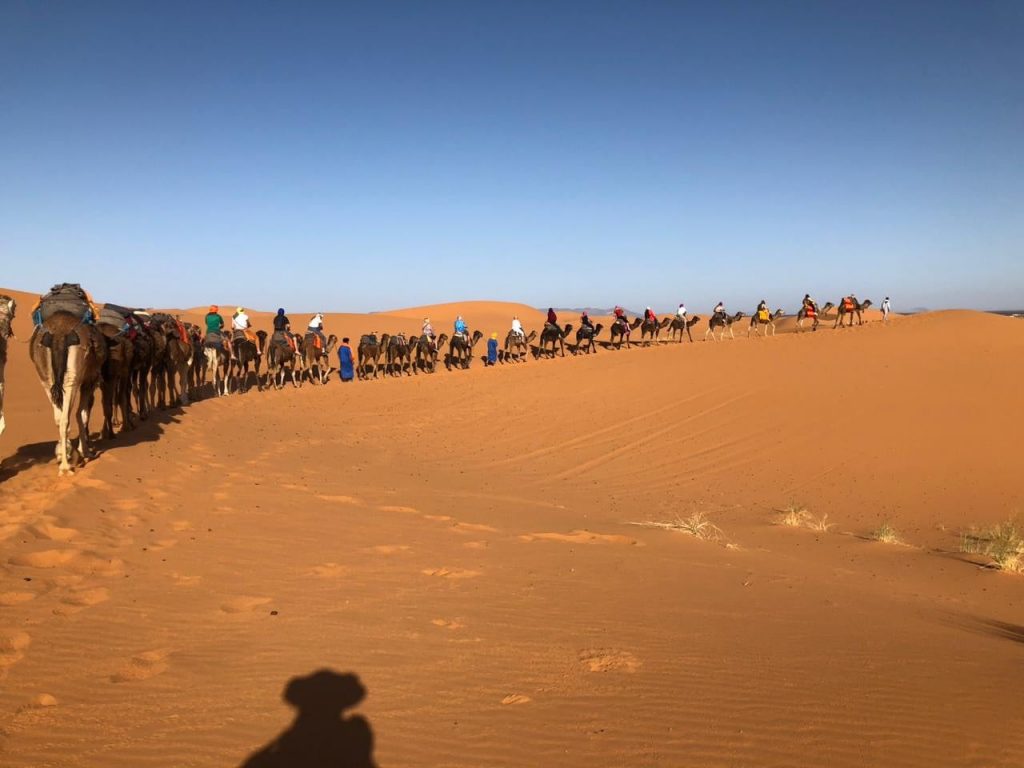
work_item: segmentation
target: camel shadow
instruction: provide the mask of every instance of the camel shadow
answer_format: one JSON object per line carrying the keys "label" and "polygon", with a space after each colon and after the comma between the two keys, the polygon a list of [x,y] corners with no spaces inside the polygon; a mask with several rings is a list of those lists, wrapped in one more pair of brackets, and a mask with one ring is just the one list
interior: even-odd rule
{"label": "camel shadow", "polygon": [[[94,461],[108,451],[158,440],[163,431],[165,425],[179,422],[177,416],[185,412],[178,405],[164,410],[155,409],[151,411],[147,420],[138,420],[134,428],[126,432],[118,432],[111,440],[104,440],[99,433],[90,430],[90,439],[92,447],[95,452]],[[0,461],[0,482],[7,481],[36,466],[55,463],[56,440],[21,445],[14,454]],[[79,455],[75,446],[75,457]],[[139,419],[136,412],[132,417]]]}
{"label": "camel shadow", "polygon": [[355,706],[365,698],[366,690],[356,674],[323,669],[304,677],[295,677],[287,683],[282,696],[285,701],[297,709],[297,714],[292,724],[272,741],[248,757],[239,768],[376,768],[373,756],[373,733],[367,720],[359,715],[344,716],[344,711]]}

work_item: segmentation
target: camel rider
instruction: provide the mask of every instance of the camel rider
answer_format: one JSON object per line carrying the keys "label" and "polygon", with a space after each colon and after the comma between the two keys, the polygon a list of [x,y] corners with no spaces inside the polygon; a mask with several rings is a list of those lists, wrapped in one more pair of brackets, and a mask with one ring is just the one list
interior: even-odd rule
{"label": "camel rider", "polygon": [[240,337],[252,341],[256,341],[250,328],[250,320],[243,307],[237,307],[235,313],[232,318],[232,329],[234,332],[233,336],[236,338]]}
{"label": "camel rider", "polygon": [[462,316],[459,314],[454,324],[454,334],[461,337],[465,341],[468,337],[468,331],[467,326]]}
{"label": "camel rider", "polygon": [[587,312],[583,311],[580,318],[581,328],[585,328],[592,332],[594,329],[594,325]]}
{"label": "camel rider", "polygon": [[805,294],[805,296],[802,301],[802,306],[805,310],[805,314],[809,314],[816,313],[817,309],[817,305],[815,301],[811,298],[809,294]]}
{"label": "camel rider", "polygon": [[424,318],[422,328],[422,334],[428,341],[432,348],[436,348],[436,336],[429,318]]}
{"label": "camel rider", "polygon": [[546,324],[552,327],[553,330],[560,331],[558,324],[558,320],[557,315],[553,309],[550,306],[547,312]]}
{"label": "camel rider", "polygon": [[687,311],[685,307],[684,303],[680,303],[678,308],[676,312],[676,317],[685,320],[687,315]]}
{"label": "camel rider", "polygon": [[273,331],[272,342],[286,345],[291,348],[293,352],[297,350],[295,344],[290,332],[290,322],[283,308],[279,308],[273,321]]}
{"label": "camel rider", "polygon": [[715,307],[713,311],[713,316],[722,320],[725,320],[726,316],[726,312],[724,302],[720,301]]}
{"label": "camel rider", "polygon": [[218,339],[231,358],[232,350],[229,337],[223,333],[224,327],[224,323],[223,319],[219,313],[219,308],[215,305],[211,305],[205,318],[206,334],[205,344],[209,346],[218,346]]}
{"label": "camel rider", "polygon": [[623,308],[617,305],[614,309],[613,314],[614,314],[615,322],[621,326],[621,330],[624,335],[628,337],[630,333],[629,325]]}
{"label": "camel rider", "polygon": [[645,322],[649,322],[653,324],[657,324],[657,318],[651,307],[647,306],[645,309],[645,313],[644,316]]}
{"label": "camel rider", "polygon": [[514,316],[512,320],[511,327],[511,331],[513,335],[518,336],[520,340],[525,339],[525,335],[523,327],[521,322],[518,317],[519,316]]}
{"label": "camel rider", "polygon": [[323,331],[324,323],[323,313],[316,313],[311,319],[306,330],[314,335],[320,340],[320,350],[326,350],[327,346],[327,341]]}
{"label": "camel rider", "polygon": [[756,311],[757,317],[761,320],[767,321],[769,318],[769,312],[766,300],[762,299],[758,305]]}

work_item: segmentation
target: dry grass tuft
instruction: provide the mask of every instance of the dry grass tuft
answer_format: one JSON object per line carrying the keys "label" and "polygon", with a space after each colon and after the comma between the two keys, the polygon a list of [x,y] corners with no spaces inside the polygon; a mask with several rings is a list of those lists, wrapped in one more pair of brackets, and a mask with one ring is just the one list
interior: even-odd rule
{"label": "dry grass tuft", "polygon": [[706,541],[719,541],[724,538],[724,532],[710,521],[705,512],[696,512],[686,518],[677,517],[672,520],[663,522],[653,521],[630,522],[629,524],[643,527],[656,528],[678,531]]}
{"label": "dry grass tuft", "polygon": [[973,529],[961,536],[961,551],[968,553],[981,554],[990,558],[993,566],[1006,571],[1016,573],[1024,572],[1024,536],[1016,520],[1012,519],[989,528],[978,531]]}
{"label": "dry grass tuft", "polygon": [[897,532],[888,521],[883,521],[879,527],[871,533],[871,538],[882,543],[893,544],[901,544],[902,542]]}
{"label": "dry grass tuft", "polygon": [[803,505],[792,503],[785,508],[778,510],[777,524],[792,527],[801,527],[820,532],[827,532],[835,525],[827,522],[827,513],[816,519]]}

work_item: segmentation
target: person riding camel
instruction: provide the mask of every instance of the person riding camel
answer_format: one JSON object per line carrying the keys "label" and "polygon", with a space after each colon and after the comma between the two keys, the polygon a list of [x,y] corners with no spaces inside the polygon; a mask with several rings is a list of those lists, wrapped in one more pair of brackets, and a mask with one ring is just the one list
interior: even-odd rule
{"label": "person riding camel", "polygon": [[297,351],[295,342],[290,332],[290,322],[283,308],[279,308],[273,321],[273,326],[274,332],[272,337],[272,341],[280,344],[285,344],[291,348],[293,352]]}
{"label": "person riding camel", "polygon": [[513,335],[517,336],[521,340],[525,339],[525,335],[523,327],[521,322],[518,317],[519,316],[514,316],[512,320],[511,327],[511,331]]}
{"label": "person riding camel", "polygon": [[680,303],[678,308],[676,312],[676,317],[681,319],[685,319],[687,315],[687,311],[684,303]]}
{"label": "person riding camel", "polygon": [[319,340],[321,350],[326,350],[327,346],[327,340],[323,332],[324,322],[323,313],[316,313],[311,319],[308,324],[307,331],[315,335]]}
{"label": "person riding camel", "polygon": [[235,333],[232,335],[237,337],[240,335],[244,339],[255,342],[255,337],[250,328],[250,320],[243,307],[237,307],[236,311],[232,317],[232,329]]}
{"label": "person riding camel", "polygon": [[219,313],[219,307],[216,305],[211,305],[205,318],[206,334],[205,343],[209,346],[223,346],[227,352],[229,357],[233,357],[232,349],[230,337],[223,333],[224,327],[224,323],[223,319]]}
{"label": "person riding camel", "polygon": [[458,315],[454,325],[454,335],[460,337],[465,341],[468,337],[468,330],[467,325],[462,316]]}
{"label": "person riding camel", "polygon": [[724,302],[720,301],[715,307],[713,311],[713,316],[721,320],[726,320],[726,312]]}
{"label": "person riding camel", "polygon": [[768,321],[770,313],[768,309],[766,300],[762,299],[758,305],[756,310],[756,314],[759,320]]}
{"label": "person riding camel", "polygon": [[645,322],[649,322],[653,324],[657,324],[657,319],[656,315],[650,306],[647,306],[645,309],[644,318]]}
{"label": "person riding camel", "polygon": [[547,312],[546,324],[552,327],[552,329],[560,332],[557,315],[553,309],[550,306]]}
{"label": "person riding camel", "polygon": [[620,325],[621,333],[628,338],[631,330],[625,312],[622,307],[617,305],[613,311],[615,322]]}
{"label": "person riding camel", "polygon": [[581,327],[584,328],[589,329],[590,332],[593,332],[594,328],[593,322],[590,318],[588,313],[584,310],[581,315],[580,319]]}
{"label": "person riding camel", "polygon": [[431,349],[436,349],[436,336],[429,318],[424,318],[421,331],[423,336],[427,339]]}

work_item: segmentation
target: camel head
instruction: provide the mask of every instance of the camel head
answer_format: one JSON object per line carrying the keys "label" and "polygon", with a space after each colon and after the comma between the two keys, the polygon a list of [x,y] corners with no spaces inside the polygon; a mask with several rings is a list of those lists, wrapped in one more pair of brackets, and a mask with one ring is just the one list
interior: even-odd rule
{"label": "camel head", "polygon": [[593,338],[596,338],[603,328],[604,327],[602,323],[597,323],[594,328],[593,334]]}
{"label": "camel head", "polygon": [[642,318],[638,316],[633,321],[630,325],[631,330],[638,328],[643,322]]}
{"label": "camel head", "polygon": [[483,337],[483,333],[479,330],[475,330],[472,335],[470,345],[471,348],[475,346]]}
{"label": "camel head", "polygon": [[872,301],[869,299],[860,303],[860,309],[865,310],[871,306],[872,306]]}
{"label": "camel head", "polygon": [[571,331],[573,327],[574,326],[570,323],[564,326],[563,332],[563,336],[567,336]]}
{"label": "camel head", "polygon": [[671,317],[666,317],[661,320],[659,327],[664,328],[671,323],[673,318]]}
{"label": "camel head", "polygon": [[537,331],[534,329],[529,332],[525,339],[526,343],[532,342],[537,336]]}
{"label": "camel head", "polygon": [[686,326],[691,327],[701,321],[700,315],[694,315],[692,318],[686,321]]}
{"label": "camel head", "polygon": [[777,319],[785,315],[783,308],[778,308],[772,315],[772,319]]}

